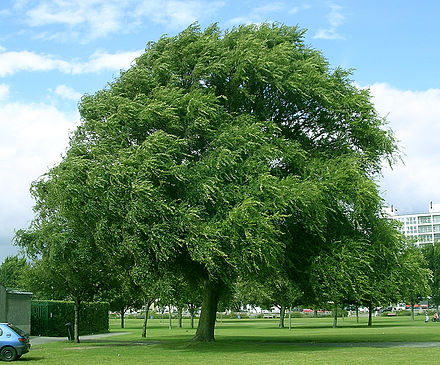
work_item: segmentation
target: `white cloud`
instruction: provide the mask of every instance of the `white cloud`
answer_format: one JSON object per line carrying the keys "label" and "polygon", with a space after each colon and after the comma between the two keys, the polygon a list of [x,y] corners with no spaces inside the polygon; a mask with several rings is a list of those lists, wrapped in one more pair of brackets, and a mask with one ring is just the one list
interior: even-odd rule
{"label": "white cloud", "polygon": [[336,39],[344,39],[344,37],[338,32],[338,28],[344,23],[345,17],[342,12],[344,10],[341,6],[334,4],[329,4],[330,10],[327,16],[327,19],[329,23],[329,27],[319,29],[313,38],[320,39],[325,39],[329,40]]}
{"label": "white cloud", "polygon": [[212,1],[210,2],[198,0],[187,0],[183,1],[175,0],[171,0],[160,2],[153,0],[143,1],[138,3],[131,15],[136,20],[141,23],[144,18],[149,19],[158,24],[162,24],[174,29],[179,29],[187,26],[195,22],[214,15],[219,9],[225,5],[225,1]]}
{"label": "white cloud", "polygon": [[270,18],[269,20],[270,13],[274,14],[279,13],[281,14],[286,12],[290,14],[298,13],[299,11],[306,10],[310,8],[310,6],[306,5],[299,6],[292,8],[284,2],[273,2],[265,5],[253,8],[250,13],[244,16],[235,17],[230,19],[226,22],[229,25],[254,24],[260,24],[264,22],[271,22]]}
{"label": "white cloud", "polygon": [[82,94],[69,87],[65,85],[58,85],[55,90],[55,93],[61,97],[65,99],[76,101],[80,101],[78,100],[80,99]]}
{"label": "white cloud", "polygon": [[311,8],[311,6],[307,4],[300,6],[293,7],[287,12],[290,14],[295,14],[303,10],[307,10]]}
{"label": "white cloud", "polygon": [[58,70],[65,73],[71,73],[71,65],[65,61],[53,58],[52,56],[37,54],[33,52],[25,51],[18,52],[6,52],[0,53],[0,77],[23,70],[30,71],[45,71],[57,69]]}
{"label": "white cloud", "polygon": [[0,84],[0,101],[5,100],[8,98],[9,94],[9,85],[5,84]]}
{"label": "white cloud", "polygon": [[426,211],[428,203],[432,201],[440,203],[440,191],[438,187],[440,182],[440,117],[440,89],[432,89],[424,91],[398,90],[386,84],[373,84],[370,89],[376,108],[382,116],[386,116],[391,128],[395,131],[395,135],[403,154],[404,164],[400,163],[391,170],[386,168],[381,186],[385,193],[386,202],[397,207],[401,213],[407,212]]}
{"label": "white cloud", "polygon": [[128,69],[134,60],[144,52],[140,50],[139,51],[125,52],[111,54],[104,52],[99,51],[94,53],[90,58],[88,62],[79,65],[75,68],[73,73],[98,72],[104,69],[117,70],[124,69]]}
{"label": "white cloud", "polygon": [[17,12],[24,13],[24,19],[29,26],[41,28],[50,25],[58,25],[64,27],[61,32],[42,33],[42,36],[52,39],[64,40],[72,38],[84,43],[117,32],[127,32],[147,20],[162,24],[168,27],[177,29],[187,26],[195,21],[199,21],[214,14],[219,8],[224,6],[226,2],[220,1],[188,0],[167,0],[163,1],[149,0],[91,0],[87,1],[79,0],[40,0],[35,3],[23,2],[20,7],[16,7]]}
{"label": "white cloud", "polygon": [[260,13],[275,12],[276,12],[284,10],[286,6],[284,3],[280,2],[272,2],[256,8],[255,7],[254,12]]}
{"label": "white cloud", "polygon": [[30,183],[47,171],[55,163],[60,161],[61,155],[66,149],[68,141],[68,132],[74,128],[79,117],[78,113],[70,114],[65,114],[51,105],[41,104],[8,103],[0,108],[0,160],[0,215],[2,219],[0,223],[0,236],[12,236],[12,230],[25,227],[31,217],[31,207],[33,203],[30,197],[29,191]]}
{"label": "white cloud", "polygon": [[96,72],[103,70],[114,70],[127,69],[135,58],[142,54],[142,51],[123,52],[112,54],[104,52],[95,52],[88,61],[84,62],[76,61],[67,61],[58,59],[51,55],[40,54],[28,51],[22,51],[18,52],[0,52],[0,78],[21,71],[46,71],[57,70],[66,74],[78,74]]}
{"label": "white cloud", "polygon": [[38,2],[36,6],[32,7],[26,6],[25,19],[30,26],[36,27],[55,24],[67,26],[69,30],[81,28],[87,41],[98,38],[120,30],[122,26],[124,13],[124,9],[127,3],[126,1],[104,0],[106,1],[94,0],[90,1],[74,0],[67,1],[61,0],[44,0]]}

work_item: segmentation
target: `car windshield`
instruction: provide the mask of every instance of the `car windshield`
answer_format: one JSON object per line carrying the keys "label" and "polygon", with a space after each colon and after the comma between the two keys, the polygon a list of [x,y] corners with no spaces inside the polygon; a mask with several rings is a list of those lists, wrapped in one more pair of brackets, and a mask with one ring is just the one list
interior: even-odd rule
{"label": "car windshield", "polygon": [[11,324],[8,324],[8,327],[12,329],[14,331],[21,336],[25,337],[26,336],[25,332],[21,329]]}

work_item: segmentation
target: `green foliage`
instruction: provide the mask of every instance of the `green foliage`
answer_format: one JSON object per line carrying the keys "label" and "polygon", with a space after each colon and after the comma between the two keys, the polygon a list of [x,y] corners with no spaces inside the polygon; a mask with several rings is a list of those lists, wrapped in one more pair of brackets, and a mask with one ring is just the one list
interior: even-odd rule
{"label": "green foliage", "polygon": [[28,263],[27,263],[25,258],[17,256],[7,256],[3,262],[0,266],[0,283],[4,286],[9,288],[20,289],[27,289],[26,285],[23,282],[23,276],[28,267]]}
{"label": "green foliage", "polygon": [[[31,334],[35,336],[67,336],[67,329],[66,324],[69,323],[73,324],[74,320],[74,303],[66,301],[31,301]],[[80,335],[84,335],[108,332],[109,326],[109,316],[108,318],[109,307],[109,303],[100,302],[94,303],[84,302],[81,306],[79,315],[80,319]]]}
{"label": "green foliage", "polygon": [[432,274],[432,279],[429,284],[430,284],[432,299],[433,303],[438,306],[440,305],[440,242],[435,242],[435,245],[427,245],[423,246],[422,251],[424,257],[426,261],[426,266],[431,270]]}
{"label": "green foliage", "polygon": [[[157,42],[151,42],[132,67],[102,90],[82,98],[80,105],[81,124],[74,133],[63,161],[33,184],[36,216],[29,233],[41,238],[27,241],[26,234],[19,233],[16,241],[32,255],[48,261],[51,272],[66,276],[70,292],[78,288],[77,298],[93,294],[97,284],[87,282],[88,278],[105,278],[104,267],[117,268],[132,275],[146,291],[157,293],[152,273],[165,277],[171,272],[188,280],[206,281],[204,298],[212,298],[209,311],[216,309],[219,294],[232,287],[238,277],[259,281],[283,273],[304,292],[310,291],[310,268],[325,246],[370,234],[372,223],[379,215],[381,203],[374,177],[380,170],[384,159],[392,162],[397,148],[392,133],[375,111],[368,91],[358,89],[350,79],[350,73],[339,68],[331,69],[321,53],[304,44],[304,30],[277,24],[247,25],[222,32],[215,24],[202,31],[196,23],[174,37],[163,37]],[[80,277],[71,273],[73,267],[82,267]]]}
{"label": "green foliage", "polygon": [[431,289],[430,284],[432,276],[432,272],[428,267],[422,252],[417,246],[410,244],[409,243],[401,253],[399,259],[399,269],[394,273],[398,275],[398,281],[402,298],[404,302],[412,304],[418,303],[420,301],[431,295]]}

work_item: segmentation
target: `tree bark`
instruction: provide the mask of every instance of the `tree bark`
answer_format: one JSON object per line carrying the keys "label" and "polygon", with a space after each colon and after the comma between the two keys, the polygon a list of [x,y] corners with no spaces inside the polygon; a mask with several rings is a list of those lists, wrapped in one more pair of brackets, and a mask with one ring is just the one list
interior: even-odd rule
{"label": "tree bark", "polygon": [[173,306],[169,305],[169,330],[173,329],[172,328],[172,307]]}
{"label": "tree bark", "polygon": [[291,321],[292,315],[291,317],[292,312],[292,308],[290,306],[289,309],[289,330],[291,330],[291,323],[292,325]]}
{"label": "tree bark", "polygon": [[414,319],[414,303],[411,303],[411,317],[413,321]]}
{"label": "tree bark", "polygon": [[368,309],[369,310],[368,325],[370,328],[372,325],[372,316],[373,308],[372,303],[370,303]]}
{"label": "tree bark", "polygon": [[219,283],[207,279],[205,285],[203,292],[203,298],[200,317],[196,333],[193,339],[194,341],[203,342],[210,342],[215,341],[214,334],[216,315],[219,297]]}
{"label": "tree bark", "polygon": [[191,327],[193,330],[194,326],[195,309],[195,306],[190,304],[188,307],[190,313],[191,319]]}
{"label": "tree bark", "polygon": [[338,307],[336,302],[334,302],[333,319],[333,328],[336,328],[337,326],[337,313]]}
{"label": "tree bark", "polygon": [[125,308],[123,308],[123,310],[122,308],[120,312],[121,316],[121,328],[123,329],[125,325],[124,323],[125,317]]}
{"label": "tree bark", "polygon": [[280,312],[280,317],[279,328],[284,328],[285,311],[285,306],[283,305],[281,305]]}
{"label": "tree bark", "polygon": [[143,324],[142,332],[141,336],[144,338],[146,338],[147,332],[147,326],[148,318],[150,303],[148,300],[145,300],[145,316]]}
{"label": "tree bark", "polygon": [[178,328],[182,328],[182,309],[180,306],[178,309]]}
{"label": "tree bark", "polygon": [[74,300],[74,342],[76,343],[80,343],[79,332],[79,316],[80,304],[80,300],[76,298]]}
{"label": "tree bark", "polygon": [[359,323],[359,310],[358,306],[355,307],[356,311],[356,323]]}

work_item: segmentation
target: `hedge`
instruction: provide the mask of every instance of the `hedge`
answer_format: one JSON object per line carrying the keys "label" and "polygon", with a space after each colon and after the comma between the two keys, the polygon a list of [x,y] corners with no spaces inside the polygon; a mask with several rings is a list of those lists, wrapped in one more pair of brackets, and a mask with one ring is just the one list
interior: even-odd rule
{"label": "hedge", "polygon": [[[31,335],[40,336],[67,336],[67,323],[74,324],[74,303],[69,301],[31,301]],[[80,335],[85,335],[97,333],[104,333],[109,331],[109,304],[101,302],[89,303],[85,302],[80,305],[79,322],[79,331]]]}

